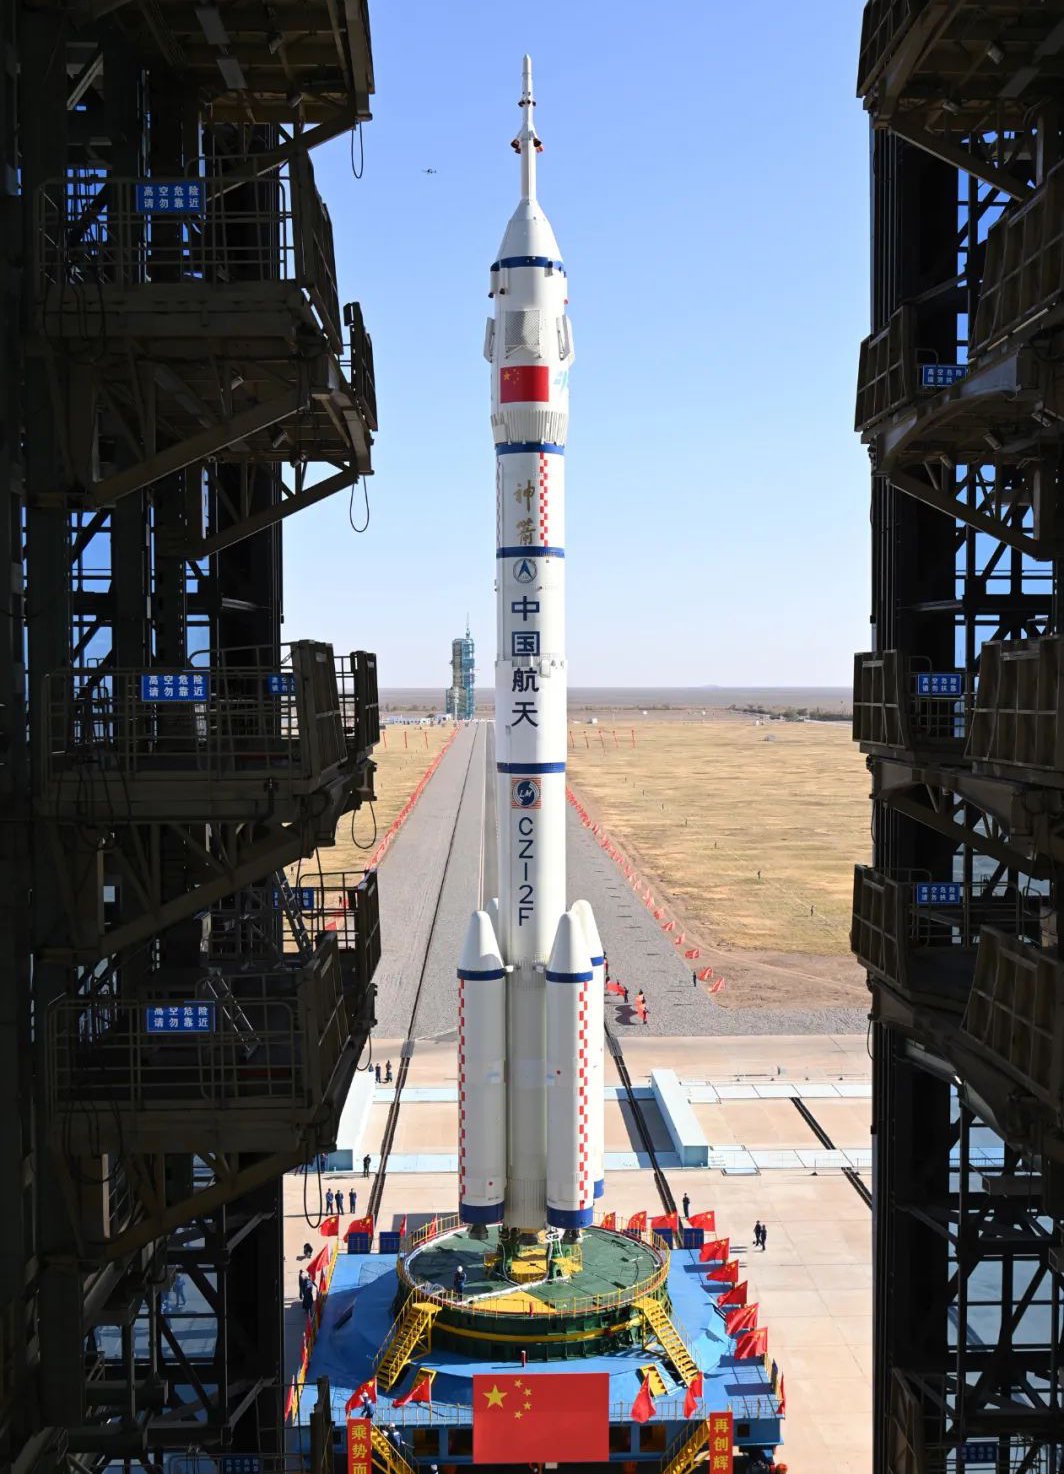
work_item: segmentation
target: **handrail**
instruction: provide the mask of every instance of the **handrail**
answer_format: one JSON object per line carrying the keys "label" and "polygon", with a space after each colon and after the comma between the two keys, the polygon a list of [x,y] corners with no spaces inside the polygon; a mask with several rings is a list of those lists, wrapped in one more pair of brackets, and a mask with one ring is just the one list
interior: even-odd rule
{"label": "handrail", "polygon": [[[652,1274],[632,1286],[599,1295],[574,1296],[568,1300],[551,1302],[555,1315],[575,1315],[628,1307],[637,1299],[657,1295],[669,1274],[670,1252],[668,1245],[653,1230],[623,1230],[612,1228],[604,1231],[636,1239],[658,1257],[658,1266]],[[397,1272],[401,1282],[421,1298],[444,1307],[460,1306],[477,1314],[512,1320],[527,1320],[521,1313],[491,1307],[466,1295],[459,1298],[454,1291],[441,1288],[434,1290],[414,1280],[407,1268],[407,1263],[414,1253],[432,1239],[448,1236],[461,1226],[459,1216],[452,1214],[433,1219],[410,1236],[407,1246],[397,1257]]]}

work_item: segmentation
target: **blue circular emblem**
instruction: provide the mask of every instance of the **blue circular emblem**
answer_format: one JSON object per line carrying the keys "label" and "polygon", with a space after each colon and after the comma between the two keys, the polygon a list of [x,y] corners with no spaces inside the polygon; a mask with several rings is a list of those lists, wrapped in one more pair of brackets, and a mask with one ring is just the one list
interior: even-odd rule
{"label": "blue circular emblem", "polygon": [[515,783],[512,790],[515,807],[528,808],[538,806],[540,799],[540,785],[531,779],[522,779]]}
{"label": "blue circular emblem", "polygon": [[535,581],[537,573],[537,566],[534,559],[523,557],[515,562],[513,571],[515,580],[521,584],[530,584]]}

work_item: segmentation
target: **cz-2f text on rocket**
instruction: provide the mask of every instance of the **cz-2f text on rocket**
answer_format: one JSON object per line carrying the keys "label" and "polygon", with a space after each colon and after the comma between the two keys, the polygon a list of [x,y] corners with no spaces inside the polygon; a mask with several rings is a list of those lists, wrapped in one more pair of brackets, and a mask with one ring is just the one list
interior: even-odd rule
{"label": "cz-2f text on rocket", "polygon": [[574,1233],[592,1222],[594,1201],[603,1189],[603,956],[597,928],[586,900],[566,910],[566,810],[567,676],[565,630],[565,462],[573,340],[566,312],[568,281],[555,236],[536,197],[536,164],[541,145],[534,128],[531,61],[524,57],[521,128],[512,145],[520,157],[521,197],[491,268],[490,293],[496,308],[486,330],[485,356],[491,364],[493,437],[495,442],[497,638],[495,732],[498,792],[498,900],[472,916],[459,968],[459,1163],[461,1219],[476,1226],[501,1222],[525,1237],[549,1227]]}

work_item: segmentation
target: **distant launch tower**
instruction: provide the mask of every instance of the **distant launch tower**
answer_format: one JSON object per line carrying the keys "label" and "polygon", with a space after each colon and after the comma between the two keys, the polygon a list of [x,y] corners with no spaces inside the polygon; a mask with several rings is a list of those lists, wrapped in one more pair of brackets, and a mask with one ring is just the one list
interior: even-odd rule
{"label": "distant launch tower", "polygon": [[474,714],[475,700],[475,645],[471,637],[468,619],[465,636],[455,638],[452,642],[452,655],[451,659],[452,675],[451,685],[445,694],[445,713],[457,720],[471,720]]}

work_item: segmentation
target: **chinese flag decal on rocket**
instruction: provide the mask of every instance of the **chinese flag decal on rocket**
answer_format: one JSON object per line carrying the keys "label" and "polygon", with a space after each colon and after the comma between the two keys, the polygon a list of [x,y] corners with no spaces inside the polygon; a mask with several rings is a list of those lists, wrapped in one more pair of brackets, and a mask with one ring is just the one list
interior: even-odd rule
{"label": "chinese flag decal on rocket", "polygon": [[546,403],[550,398],[549,371],[548,366],[528,365],[518,365],[503,368],[500,373],[500,403],[537,401]]}

